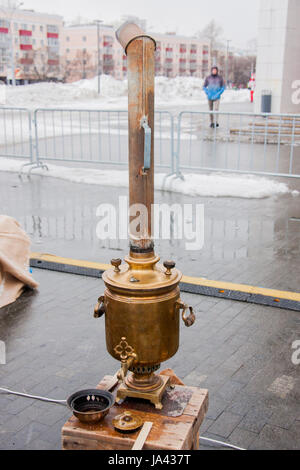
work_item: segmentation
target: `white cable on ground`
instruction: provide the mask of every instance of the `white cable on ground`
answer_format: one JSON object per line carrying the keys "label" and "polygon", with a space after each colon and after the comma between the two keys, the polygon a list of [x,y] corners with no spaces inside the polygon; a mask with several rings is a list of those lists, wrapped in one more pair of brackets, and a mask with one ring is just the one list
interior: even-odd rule
{"label": "white cable on ground", "polygon": [[203,437],[200,437],[200,440],[204,440],[205,441],[214,443],[227,447],[237,450],[241,450],[245,451],[246,449],[235,446],[234,445],[212,439]]}
{"label": "white cable on ground", "polygon": [[[2,388],[0,386],[0,392],[3,392],[7,394],[10,394],[23,397],[42,401],[50,403],[60,404],[63,405],[67,405],[67,404],[66,400],[60,400],[52,399],[45,397],[37,396],[19,392],[8,390],[10,389]],[[234,445],[208,438],[204,437],[200,437],[200,440],[211,442],[217,444],[237,450],[246,450],[246,449],[235,446]]]}
{"label": "white cable on ground", "polygon": [[37,396],[19,392],[12,391],[5,388],[1,388],[0,386],[0,391],[6,393],[6,394],[10,394],[20,396],[22,397],[34,399],[51,403],[62,404],[60,405],[65,405],[67,404],[66,400],[58,400],[52,399],[45,397]]}

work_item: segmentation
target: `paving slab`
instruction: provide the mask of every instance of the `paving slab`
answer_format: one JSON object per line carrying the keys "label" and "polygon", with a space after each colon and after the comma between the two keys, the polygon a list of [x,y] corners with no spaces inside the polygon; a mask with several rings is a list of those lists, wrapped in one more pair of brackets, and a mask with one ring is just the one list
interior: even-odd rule
{"label": "paving slab", "polygon": [[[298,368],[291,361],[293,351],[291,341],[300,333],[299,322],[299,313],[267,307],[245,304],[223,299],[211,303],[203,296],[188,294],[182,298],[195,306],[197,321],[191,329],[182,327],[179,352],[163,366],[173,368],[184,382],[210,389],[210,406],[201,434],[225,440],[242,447],[261,448],[287,448],[292,431],[300,439],[298,404],[300,389]],[[0,366],[0,386],[54,398],[63,399],[78,389],[95,386],[104,375],[114,373],[120,365],[106,351],[104,321],[93,319],[93,306],[104,288],[103,280],[35,269],[33,275],[40,283],[39,292],[28,291],[13,304],[0,310],[0,339],[6,342],[8,364]],[[60,430],[70,411],[61,406],[0,393],[0,448],[55,449],[60,448]],[[259,327],[259,345],[255,335],[242,333],[255,331]],[[70,291],[76,300],[69,308]],[[293,388],[287,377],[294,377]],[[295,437],[291,441],[291,448],[295,448]],[[200,448],[211,449],[215,446],[205,445]],[[282,378],[281,383],[275,381],[278,377]],[[226,322],[221,321],[223,314]]]}

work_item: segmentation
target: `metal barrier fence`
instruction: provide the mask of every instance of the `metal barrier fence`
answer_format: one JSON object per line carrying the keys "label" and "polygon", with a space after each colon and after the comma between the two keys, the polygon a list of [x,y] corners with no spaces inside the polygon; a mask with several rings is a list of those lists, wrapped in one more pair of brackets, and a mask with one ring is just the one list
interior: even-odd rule
{"label": "metal barrier fence", "polygon": [[[55,109],[46,109],[35,109],[34,116],[36,155],[38,162],[55,161],[62,161],[92,164],[97,163],[104,165],[127,165],[128,159],[128,112],[123,110]],[[166,168],[174,172],[173,160],[174,148],[174,129],[173,116],[168,112],[158,110],[155,114],[155,144],[156,166]]]}
{"label": "metal barrier fence", "polygon": [[[184,111],[179,114],[177,132],[176,171],[177,175],[181,175],[181,170],[205,171],[220,171],[290,177],[300,177],[300,115],[235,113],[229,112],[198,112]],[[212,120],[214,127],[210,126]]]}
{"label": "metal barrier fence", "polygon": [[32,122],[31,113],[27,108],[0,107],[0,156],[10,157],[14,158],[29,159],[31,163],[33,159]]}
{"label": "metal barrier fence", "polygon": [[[184,171],[219,171],[256,174],[300,178],[300,115],[235,113],[229,112],[204,112],[182,111],[176,120],[169,111],[155,111],[155,158],[156,166],[178,176]],[[47,161],[124,166],[128,160],[128,134],[127,111],[123,110],[68,109],[40,108],[32,112],[26,108],[0,107],[0,156],[30,160],[24,165],[41,166]],[[210,128],[210,116],[220,127]]]}

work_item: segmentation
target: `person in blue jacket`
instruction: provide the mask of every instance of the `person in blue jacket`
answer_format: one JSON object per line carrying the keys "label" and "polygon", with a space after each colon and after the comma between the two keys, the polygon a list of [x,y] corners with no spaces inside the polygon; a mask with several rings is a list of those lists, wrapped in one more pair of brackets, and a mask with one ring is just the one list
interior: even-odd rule
{"label": "person in blue jacket", "polygon": [[[219,73],[218,67],[214,66],[211,70],[211,75],[206,78],[204,84],[204,90],[208,98],[209,106],[210,111],[219,111],[220,101],[221,96],[225,89],[224,81],[222,77]],[[218,119],[218,115],[210,114],[211,122],[210,128],[219,127]]]}

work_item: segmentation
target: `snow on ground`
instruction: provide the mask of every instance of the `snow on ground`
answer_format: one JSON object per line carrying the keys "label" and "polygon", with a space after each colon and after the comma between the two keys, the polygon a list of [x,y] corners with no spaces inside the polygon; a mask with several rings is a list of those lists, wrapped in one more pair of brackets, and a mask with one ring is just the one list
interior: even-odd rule
{"label": "snow on ground", "polygon": [[[155,174],[155,189],[165,191],[180,193],[190,196],[219,197],[253,198],[257,199],[269,197],[275,195],[286,194],[290,193],[294,196],[299,196],[299,192],[290,190],[287,184],[270,179],[251,175],[224,174],[220,173],[208,174],[184,174],[184,180],[168,176],[162,173]],[[77,183],[94,184],[102,185],[113,187],[128,187],[128,172],[125,170],[114,170],[83,168],[75,168],[53,165],[47,165],[50,170],[34,169],[34,174],[57,178]],[[15,160],[4,158],[0,158],[0,171],[13,172],[19,172],[22,162]]]}
{"label": "snow on ground", "polygon": [[[48,82],[14,87],[9,86],[5,87],[4,99],[0,103],[6,106],[25,107],[33,108],[42,107],[67,107],[78,108],[86,107],[88,108],[127,109],[127,80],[119,81],[108,75],[101,75],[101,93],[100,98],[97,92],[97,77],[66,84]],[[207,100],[206,96],[203,90],[203,80],[195,77],[178,77],[174,78],[160,77],[155,77],[155,98],[157,106],[173,105],[204,104]],[[222,98],[222,102],[245,102],[249,101],[249,90],[226,90]]]}

